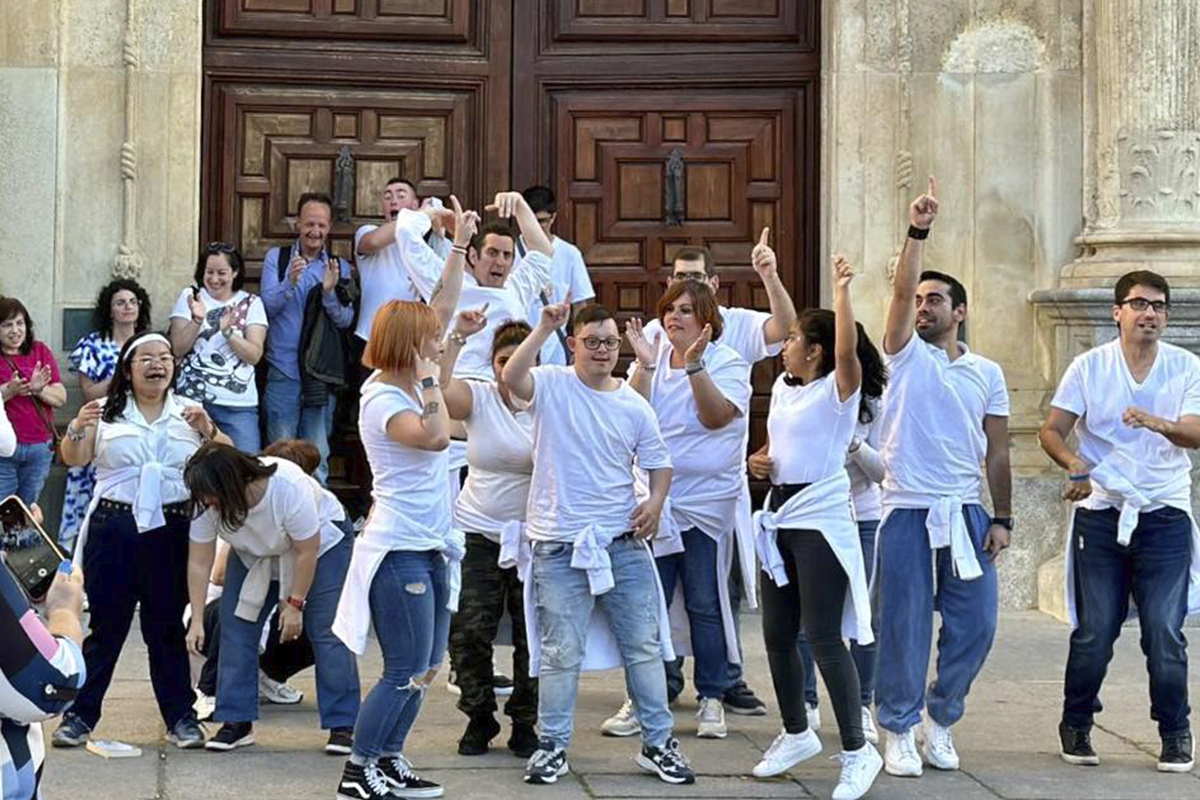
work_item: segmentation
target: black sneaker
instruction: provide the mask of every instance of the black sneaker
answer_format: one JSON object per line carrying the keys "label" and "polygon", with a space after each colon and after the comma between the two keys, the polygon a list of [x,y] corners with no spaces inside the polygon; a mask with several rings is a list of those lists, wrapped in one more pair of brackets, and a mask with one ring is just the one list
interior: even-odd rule
{"label": "black sneaker", "polygon": [[79,746],[86,741],[90,733],[90,729],[76,716],[68,714],[63,717],[61,722],[52,735],[52,746],[59,748],[70,748]]}
{"label": "black sneaker", "polygon": [[214,736],[205,744],[205,748],[210,751],[225,752],[254,744],[253,726],[250,722],[236,723],[228,722],[223,724]]}
{"label": "black sneaker", "polygon": [[202,749],[206,747],[205,734],[197,720],[192,717],[185,717],[177,722],[166,735],[166,740],[181,749]]}
{"label": "black sneaker", "polygon": [[637,765],[646,771],[656,773],[662,781],[672,784],[692,784],[695,780],[695,776],[685,756],[681,753],[678,740],[672,737],[660,748],[644,744],[636,760]]}
{"label": "black sneaker", "polygon": [[385,779],[379,766],[374,763],[359,765],[347,761],[336,792],[336,800],[384,800],[392,797],[389,784]]}
{"label": "black sneaker", "polygon": [[501,732],[501,725],[490,715],[484,716],[472,717],[458,743],[458,754],[466,756],[473,756],[487,754],[491,740]]}
{"label": "black sneaker", "polygon": [[1161,754],[1157,766],[1158,771],[1182,773],[1191,771],[1194,765],[1194,745],[1190,731],[1186,731],[1179,734],[1163,737]]}
{"label": "black sneaker", "polygon": [[492,685],[494,694],[499,697],[507,697],[512,695],[515,685],[512,678],[502,673],[497,672],[493,674]]}
{"label": "black sneaker", "polygon": [[324,752],[331,755],[348,755],[352,752],[353,740],[353,729],[348,727],[331,728],[327,742],[324,748]]}
{"label": "black sneaker", "polygon": [[740,681],[725,691],[723,698],[723,705],[728,712],[735,714],[747,716],[766,716],[767,710],[765,705],[744,682]]}
{"label": "black sneaker", "polygon": [[508,749],[516,756],[528,759],[537,749],[539,743],[537,733],[532,725],[514,723],[510,737],[507,742]]}
{"label": "black sneaker", "polygon": [[382,757],[377,763],[379,770],[388,786],[393,797],[417,799],[442,797],[445,789],[437,783],[421,778],[413,772],[411,765],[404,756]]}
{"label": "black sneaker", "polygon": [[538,744],[538,748],[529,759],[526,766],[524,781],[531,784],[542,785],[553,784],[562,776],[568,774],[570,770],[566,755],[565,749],[555,747],[553,743],[548,740],[541,740]]}
{"label": "black sneaker", "polygon": [[1061,757],[1068,764],[1094,766],[1100,763],[1099,758],[1092,746],[1090,738],[1090,729],[1071,727],[1064,722],[1060,722],[1059,731],[1061,746]]}

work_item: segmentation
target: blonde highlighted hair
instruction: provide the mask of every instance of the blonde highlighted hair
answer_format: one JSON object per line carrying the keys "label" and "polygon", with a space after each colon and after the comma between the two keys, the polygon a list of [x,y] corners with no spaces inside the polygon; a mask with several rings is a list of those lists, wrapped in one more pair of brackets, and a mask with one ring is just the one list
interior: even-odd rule
{"label": "blonde highlighted hair", "polygon": [[392,300],[379,307],[372,324],[369,339],[362,358],[363,366],[388,372],[402,372],[413,368],[415,354],[427,339],[436,338],[440,332],[440,323],[435,311],[424,303],[396,300]]}

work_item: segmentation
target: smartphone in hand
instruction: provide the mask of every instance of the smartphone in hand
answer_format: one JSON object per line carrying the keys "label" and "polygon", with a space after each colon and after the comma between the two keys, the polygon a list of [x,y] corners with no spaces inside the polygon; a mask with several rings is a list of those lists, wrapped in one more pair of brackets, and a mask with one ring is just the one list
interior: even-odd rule
{"label": "smartphone in hand", "polygon": [[34,518],[28,507],[16,496],[11,496],[0,502],[0,551],[5,566],[22,587],[31,600],[39,601],[44,598],[59,568],[67,558],[57,543],[51,538]]}

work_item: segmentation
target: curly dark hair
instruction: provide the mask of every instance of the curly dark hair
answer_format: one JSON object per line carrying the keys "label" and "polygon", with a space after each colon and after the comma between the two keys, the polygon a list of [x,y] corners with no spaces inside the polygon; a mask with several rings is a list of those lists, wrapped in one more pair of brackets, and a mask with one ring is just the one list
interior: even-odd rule
{"label": "curly dark hair", "polygon": [[121,291],[128,291],[134,294],[139,304],[138,316],[135,323],[134,336],[149,329],[151,322],[151,301],[145,289],[132,279],[115,279],[104,286],[98,294],[93,315],[93,328],[111,340],[113,336],[113,325],[112,302],[115,295]]}

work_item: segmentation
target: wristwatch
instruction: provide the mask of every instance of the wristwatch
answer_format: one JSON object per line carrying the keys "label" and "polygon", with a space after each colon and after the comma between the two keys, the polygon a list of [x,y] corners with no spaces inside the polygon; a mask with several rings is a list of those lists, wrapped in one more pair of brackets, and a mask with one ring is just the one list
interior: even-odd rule
{"label": "wristwatch", "polygon": [[426,390],[434,388],[437,384],[436,379],[430,376],[428,376],[421,379],[420,384],[422,390]]}
{"label": "wristwatch", "polygon": [[288,597],[285,602],[294,608],[298,611],[303,612],[305,609],[307,603],[306,599],[298,597],[293,595]]}
{"label": "wristwatch", "polygon": [[991,525],[999,525],[1005,527],[1010,533],[1013,529],[1013,517],[991,517]]}

